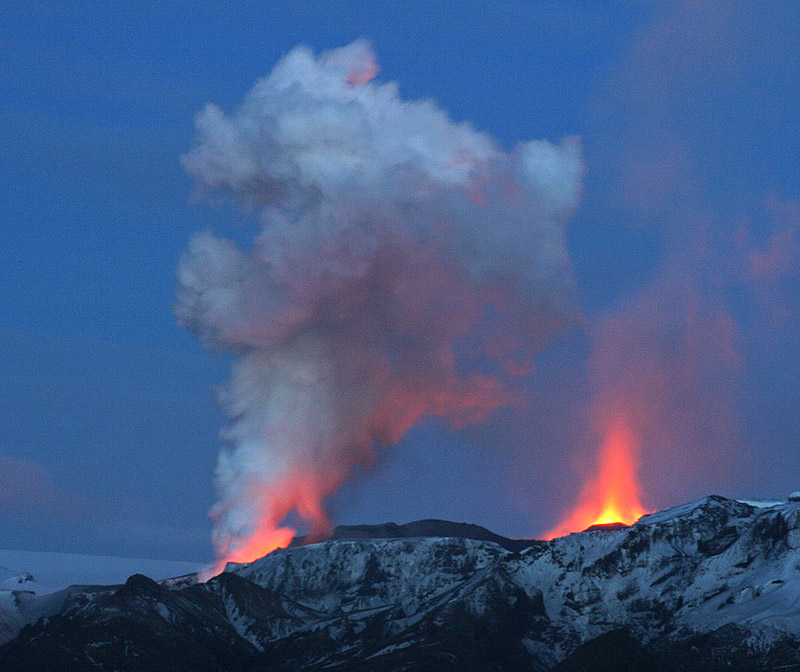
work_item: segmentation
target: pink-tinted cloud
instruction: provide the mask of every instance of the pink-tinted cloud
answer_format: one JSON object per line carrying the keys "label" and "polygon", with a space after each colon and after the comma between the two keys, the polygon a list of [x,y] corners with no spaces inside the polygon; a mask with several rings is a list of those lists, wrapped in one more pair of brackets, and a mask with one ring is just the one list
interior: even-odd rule
{"label": "pink-tinted cloud", "polygon": [[0,454],[0,510],[4,515],[25,520],[72,520],[86,514],[89,507],[86,499],[76,492],[63,489],[56,486],[47,470],[37,462]]}
{"label": "pink-tinted cloud", "polygon": [[770,219],[772,233],[763,245],[757,244],[751,231],[744,227],[739,236],[739,248],[746,261],[743,280],[757,308],[774,329],[784,329],[791,319],[800,315],[800,223],[800,201],[785,200],[771,194],[765,205],[767,215]]}
{"label": "pink-tinted cloud", "polygon": [[[641,439],[641,468],[651,506],[662,506],[684,497],[724,488],[742,466],[744,382],[755,364],[747,360],[755,342],[767,346],[796,309],[800,244],[798,238],[798,205],[772,197],[762,209],[765,194],[754,191],[735,195],[754,203],[752,217],[731,207],[730,197],[719,183],[725,179],[725,161],[736,160],[740,137],[717,137],[719,102],[734,95],[753,66],[746,58],[766,37],[737,2],[698,2],[686,0],[656,6],[652,20],[639,30],[630,49],[596,92],[594,111],[601,147],[589,156],[589,175],[607,169],[597,182],[603,189],[603,204],[617,215],[619,224],[632,230],[647,229],[658,240],[660,259],[643,286],[620,297],[616,305],[594,320],[589,365],[592,424],[597,446],[602,426],[610,418],[624,416]],[[748,314],[747,297],[757,306]]]}

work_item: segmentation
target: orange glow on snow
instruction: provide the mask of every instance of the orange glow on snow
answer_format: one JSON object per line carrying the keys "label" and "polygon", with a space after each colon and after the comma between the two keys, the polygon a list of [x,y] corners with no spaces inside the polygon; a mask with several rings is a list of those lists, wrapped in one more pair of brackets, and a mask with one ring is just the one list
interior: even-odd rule
{"label": "orange glow on snow", "polygon": [[598,470],[592,479],[585,484],[575,508],[562,519],[557,526],[549,531],[544,538],[551,539],[584,530],[592,525],[614,523],[632,524],[648,512],[640,502],[640,488],[637,476],[638,461],[637,457],[638,449],[636,437],[624,421],[617,421],[609,426],[602,446],[598,456]]}

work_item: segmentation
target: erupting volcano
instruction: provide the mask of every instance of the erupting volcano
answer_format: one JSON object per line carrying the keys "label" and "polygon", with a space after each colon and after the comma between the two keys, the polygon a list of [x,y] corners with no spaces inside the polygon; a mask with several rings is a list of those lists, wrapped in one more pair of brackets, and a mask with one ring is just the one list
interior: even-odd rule
{"label": "erupting volcano", "polygon": [[424,417],[437,416],[457,428],[482,421],[515,398],[515,380],[527,374],[532,356],[578,316],[577,297],[563,230],[580,196],[583,167],[578,140],[524,142],[506,153],[488,136],[451,119],[432,103],[403,101],[395,84],[374,82],[378,68],[369,45],[360,41],[317,57],[305,47],[293,50],[249,93],[241,107],[230,115],[210,104],[196,117],[197,139],[182,163],[198,179],[198,191],[224,193],[259,215],[263,230],[245,249],[208,231],[194,237],[179,264],[176,316],[206,344],[234,355],[233,373],[218,398],[229,419],[216,471],[218,499],[211,513],[217,562],[205,576],[221,571],[227,560],[250,561],[290,542],[293,533],[286,520],[308,527],[308,539],[323,540],[332,529],[323,503],[347,480],[355,467],[374,463],[377,448],[395,444]]}
{"label": "erupting volcano", "polygon": [[607,428],[603,443],[598,454],[596,473],[584,485],[577,504],[544,538],[548,540],[584,530],[590,526],[615,523],[632,524],[648,512],[641,503],[640,487],[637,476],[638,452],[635,435],[624,419],[615,419]]}

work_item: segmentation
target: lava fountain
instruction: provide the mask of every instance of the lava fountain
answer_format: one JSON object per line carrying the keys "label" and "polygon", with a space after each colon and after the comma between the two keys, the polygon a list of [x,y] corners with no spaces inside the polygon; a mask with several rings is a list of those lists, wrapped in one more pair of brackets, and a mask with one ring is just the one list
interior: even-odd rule
{"label": "lava fountain", "polygon": [[632,524],[648,512],[640,502],[641,490],[637,477],[638,459],[638,444],[635,434],[624,419],[617,419],[608,425],[603,443],[599,452],[596,474],[583,486],[577,505],[552,529],[543,537],[548,540],[583,530],[593,525],[615,523]]}

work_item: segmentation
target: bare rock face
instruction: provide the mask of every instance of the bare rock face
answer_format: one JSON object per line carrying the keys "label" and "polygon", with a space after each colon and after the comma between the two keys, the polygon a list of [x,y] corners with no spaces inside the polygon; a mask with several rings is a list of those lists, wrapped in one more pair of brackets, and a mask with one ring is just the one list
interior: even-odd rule
{"label": "bare rock face", "polygon": [[427,520],[412,524],[340,528],[332,541],[279,550],[251,564],[229,565],[226,572],[205,584],[187,585],[186,581],[155,582],[136,575],[120,588],[71,593],[57,613],[25,626],[16,638],[0,648],[0,670],[352,670],[387,671],[509,670],[660,671],[800,669],[800,502],[789,501],[764,507],[714,496],[645,517],[631,527],[601,527],[548,542],[507,540],[477,526]]}

